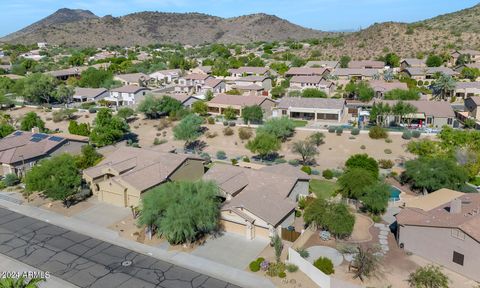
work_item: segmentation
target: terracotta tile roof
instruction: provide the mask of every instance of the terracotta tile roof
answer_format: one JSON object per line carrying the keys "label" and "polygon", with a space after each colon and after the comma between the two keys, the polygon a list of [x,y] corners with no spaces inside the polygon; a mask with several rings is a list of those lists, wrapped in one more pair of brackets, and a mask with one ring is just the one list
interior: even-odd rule
{"label": "terracotta tile roof", "polygon": [[406,58],[402,60],[402,62],[406,62],[408,66],[426,66],[425,61],[424,59],[410,58]]}
{"label": "terracotta tile roof", "polygon": [[277,107],[283,109],[287,109],[292,107],[297,108],[306,108],[327,109],[343,109],[345,105],[345,100],[341,99],[325,98],[314,98],[292,97],[283,97],[278,104]]}
{"label": "terracotta tile roof", "polygon": [[204,174],[204,179],[216,181],[222,191],[233,196],[232,199],[224,204],[222,209],[236,209],[241,208],[248,211],[267,222],[275,227],[290,213],[295,209],[296,203],[287,197],[296,184],[299,179],[295,176],[289,176],[260,170],[256,170],[229,165],[217,164]]}
{"label": "terracotta tile roof", "polygon": [[21,131],[16,131],[11,134],[1,139],[0,140],[0,163],[4,163],[11,164],[16,163],[34,158],[47,156],[51,151],[65,144],[67,141],[66,139],[58,136],[40,133],[36,133]]}
{"label": "terracotta tile roof", "polygon": [[457,82],[456,85],[456,89],[464,89],[475,88],[480,89],[480,82]]}
{"label": "terracotta tile roof", "polygon": [[294,176],[298,178],[300,180],[310,180],[311,177],[306,173],[302,171],[297,167],[295,167],[287,163],[283,163],[285,164],[280,164],[268,166],[266,166],[260,169],[262,171],[268,172],[281,175],[288,176]]}
{"label": "terracotta tile roof", "polygon": [[[452,213],[451,201],[444,203],[437,206],[429,210],[425,210],[418,208],[406,208],[396,215],[397,220],[400,225],[410,225],[432,227],[456,228],[461,230],[480,243],[480,193],[463,194],[463,195],[452,201],[458,201],[460,209],[459,213]],[[435,194],[436,192],[431,193]]]}
{"label": "terracotta tile roof", "polygon": [[318,66],[324,68],[336,68],[339,64],[339,62],[337,61],[308,61],[305,66],[306,67]]}

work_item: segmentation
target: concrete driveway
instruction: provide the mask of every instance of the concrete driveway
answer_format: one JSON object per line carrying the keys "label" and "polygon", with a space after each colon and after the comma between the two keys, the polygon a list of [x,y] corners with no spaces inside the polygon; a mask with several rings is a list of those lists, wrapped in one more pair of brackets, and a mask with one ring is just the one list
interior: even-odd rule
{"label": "concrete driveway", "polygon": [[205,244],[195,249],[191,254],[239,269],[244,269],[248,266],[250,262],[256,259],[269,243],[269,239],[263,239],[259,237],[253,240],[248,240],[242,235],[224,232],[223,235],[213,238],[208,239]]}
{"label": "concrete driveway", "polygon": [[81,212],[76,214],[72,217],[104,227],[108,227],[122,220],[131,213],[131,209],[127,208],[119,207],[104,203],[100,202],[95,202],[93,206]]}

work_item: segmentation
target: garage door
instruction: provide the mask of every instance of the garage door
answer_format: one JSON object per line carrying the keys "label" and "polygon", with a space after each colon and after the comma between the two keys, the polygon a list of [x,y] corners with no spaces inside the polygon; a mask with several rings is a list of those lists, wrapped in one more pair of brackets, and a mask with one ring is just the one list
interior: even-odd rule
{"label": "garage door", "polygon": [[225,231],[228,232],[239,234],[245,236],[246,236],[246,226],[241,224],[228,221],[224,220],[221,220],[220,223]]}
{"label": "garage door", "polygon": [[107,191],[102,191],[102,201],[116,206],[125,207],[125,203],[124,196],[119,194],[114,193]]}
{"label": "garage door", "polygon": [[270,236],[269,230],[265,228],[257,226],[255,226],[255,235],[256,237],[269,238]]}

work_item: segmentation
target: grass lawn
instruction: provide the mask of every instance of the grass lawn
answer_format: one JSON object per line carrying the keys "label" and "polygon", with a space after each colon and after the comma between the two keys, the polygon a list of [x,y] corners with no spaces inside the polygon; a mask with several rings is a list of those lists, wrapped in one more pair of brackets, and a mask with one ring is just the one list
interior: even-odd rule
{"label": "grass lawn", "polygon": [[332,182],[325,180],[323,180],[311,179],[309,189],[311,193],[315,193],[318,198],[329,199],[327,198],[331,197],[338,188],[338,184],[334,182]]}
{"label": "grass lawn", "polygon": [[293,121],[295,125],[295,127],[305,127],[308,123],[308,121],[302,120],[293,120]]}
{"label": "grass lawn", "polygon": [[480,186],[480,176],[477,176],[474,180],[470,181],[470,183],[476,186]]}

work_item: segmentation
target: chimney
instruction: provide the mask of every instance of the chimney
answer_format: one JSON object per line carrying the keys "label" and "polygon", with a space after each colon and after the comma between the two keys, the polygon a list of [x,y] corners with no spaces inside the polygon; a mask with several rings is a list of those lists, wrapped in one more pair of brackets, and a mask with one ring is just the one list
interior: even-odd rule
{"label": "chimney", "polygon": [[450,206],[450,213],[455,214],[460,214],[462,211],[462,200],[459,198],[455,198],[457,199],[452,200]]}
{"label": "chimney", "polygon": [[31,130],[32,133],[40,133],[40,131],[38,127],[33,127]]}

